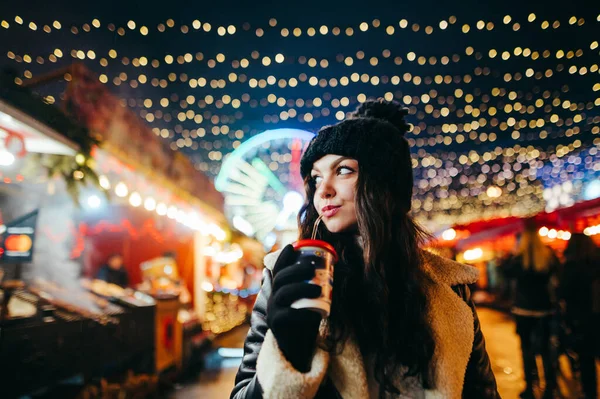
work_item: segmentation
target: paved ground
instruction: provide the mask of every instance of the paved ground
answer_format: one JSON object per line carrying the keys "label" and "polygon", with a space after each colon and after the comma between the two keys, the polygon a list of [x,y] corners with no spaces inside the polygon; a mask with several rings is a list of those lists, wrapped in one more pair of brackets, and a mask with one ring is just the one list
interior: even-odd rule
{"label": "paved ground", "polygon": [[[498,383],[500,393],[503,399],[516,399],[524,387],[522,367],[520,357],[519,340],[515,333],[514,321],[507,314],[484,308],[478,310],[480,319],[487,344],[487,348]],[[222,399],[228,399],[239,363],[239,359],[222,359],[216,353],[209,357],[207,364],[208,368],[196,381],[181,387],[172,394],[172,399],[195,399],[199,398]],[[572,381],[570,371],[564,359],[561,359],[561,367],[562,375],[559,379],[560,388],[565,398],[576,398],[577,387]],[[240,327],[221,339],[219,345],[229,348],[241,348],[247,331],[247,327]],[[537,392],[538,397],[542,392]]]}

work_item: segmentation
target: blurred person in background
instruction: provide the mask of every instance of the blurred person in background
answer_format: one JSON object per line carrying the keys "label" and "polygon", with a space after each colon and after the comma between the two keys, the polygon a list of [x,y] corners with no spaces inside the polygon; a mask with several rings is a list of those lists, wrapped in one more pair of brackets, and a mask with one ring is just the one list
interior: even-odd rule
{"label": "blurred person in background", "polygon": [[128,273],[124,265],[122,255],[118,254],[113,254],[108,257],[106,262],[99,270],[96,276],[97,279],[105,281],[109,283],[117,285],[123,288],[127,288],[129,281]]}
{"label": "blurred person in background", "polygon": [[572,334],[571,340],[574,350],[578,355],[582,386],[586,399],[597,398],[597,385],[596,360],[600,355],[600,251],[591,238],[581,233],[574,233],[564,253],[565,260],[561,282],[561,297],[565,306],[566,322]]}
{"label": "blurred person in background", "polygon": [[533,389],[533,384],[537,370],[535,357],[538,352],[542,358],[546,385],[543,398],[553,398],[557,393],[556,372],[553,362],[551,336],[552,318],[555,311],[554,291],[553,282],[558,268],[559,262],[553,251],[541,241],[535,223],[527,221],[523,232],[520,237],[516,252],[502,267],[506,277],[515,279],[515,301],[511,311],[515,317],[517,333],[520,337],[526,386],[525,390],[521,393],[521,398],[534,398]]}

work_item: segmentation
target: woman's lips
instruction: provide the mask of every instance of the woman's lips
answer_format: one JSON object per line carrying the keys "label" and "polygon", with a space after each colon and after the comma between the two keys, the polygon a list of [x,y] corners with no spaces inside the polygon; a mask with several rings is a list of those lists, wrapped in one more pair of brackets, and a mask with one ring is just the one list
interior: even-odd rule
{"label": "woman's lips", "polygon": [[330,208],[324,211],[323,214],[326,217],[331,217],[338,213],[340,207],[332,207],[334,208]]}

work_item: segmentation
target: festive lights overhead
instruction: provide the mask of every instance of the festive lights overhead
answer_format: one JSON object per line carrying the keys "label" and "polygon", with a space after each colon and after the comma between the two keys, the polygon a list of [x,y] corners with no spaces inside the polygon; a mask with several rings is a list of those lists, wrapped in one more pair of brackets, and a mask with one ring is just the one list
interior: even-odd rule
{"label": "festive lights overhead", "polygon": [[[413,210],[421,222],[464,223],[474,218],[532,214],[557,201],[557,207],[572,203],[560,196],[549,196],[567,181],[573,182],[573,202],[587,186],[577,186],[577,178],[589,182],[600,177],[600,81],[597,13],[508,9],[490,16],[480,11],[454,12],[443,17],[391,15],[385,19],[362,18],[351,21],[318,22],[306,17],[299,26],[277,18],[265,18],[244,23],[196,17],[153,20],[130,16],[119,22],[90,17],[75,21],[4,16],[1,22],[2,57],[19,71],[18,81],[23,85],[77,60],[95,71],[100,82],[122,97],[122,104],[136,112],[169,147],[190,157],[198,169],[216,178],[216,187],[223,189],[223,182],[247,176],[229,165],[249,148],[256,148],[252,157],[241,158],[262,176],[274,176],[286,189],[295,188],[292,149],[282,144],[247,145],[263,131],[282,128],[313,130],[344,118],[361,103],[372,98],[394,99],[406,105],[413,128],[406,136],[412,146],[415,183]],[[268,204],[267,198],[279,198],[271,177],[266,180],[271,193],[257,200],[250,195],[261,183],[260,178],[230,186],[240,191],[229,198],[229,205],[251,209],[253,201]],[[182,215],[157,197],[150,209],[174,219]],[[61,93],[40,86],[39,91],[51,102],[62,103]],[[256,231],[251,216],[239,214],[238,225]],[[35,39],[21,45],[10,39],[24,32]],[[118,196],[129,197],[129,188],[117,184],[112,188]],[[57,40],[59,30],[72,39]],[[158,45],[164,39],[173,45]],[[66,82],[73,78],[65,72]]]}

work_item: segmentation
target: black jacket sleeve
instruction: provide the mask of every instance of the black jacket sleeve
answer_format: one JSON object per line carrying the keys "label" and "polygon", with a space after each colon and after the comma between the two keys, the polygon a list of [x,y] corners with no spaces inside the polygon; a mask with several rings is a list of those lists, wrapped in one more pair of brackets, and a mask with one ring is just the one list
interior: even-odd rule
{"label": "black jacket sleeve", "polygon": [[268,328],[266,320],[266,312],[268,300],[271,294],[272,284],[272,277],[270,269],[264,268],[261,289],[257,297],[251,316],[249,332],[245,341],[243,358],[235,379],[235,385],[230,397],[232,399],[263,399],[262,391],[256,375],[256,363]]}
{"label": "black jacket sleeve", "polygon": [[471,355],[468,363],[463,386],[463,398],[500,399],[500,396],[498,392],[495,377],[491,368],[491,364],[486,350],[484,337],[481,330],[479,321],[471,295],[470,290],[467,285],[462,285],[453,287],[455,291],[471,308],[474,318],[474,340]]}

